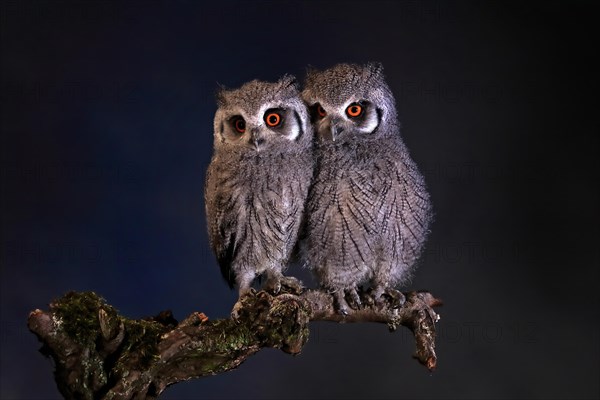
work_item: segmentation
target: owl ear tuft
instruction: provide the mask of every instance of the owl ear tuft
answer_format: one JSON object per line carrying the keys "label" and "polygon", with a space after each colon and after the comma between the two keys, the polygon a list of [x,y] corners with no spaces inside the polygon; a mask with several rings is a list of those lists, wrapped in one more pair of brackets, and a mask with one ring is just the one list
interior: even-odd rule
{"label": "owl ear tuft", "polygon": [[298,90],[298,85],[297,80],[295,76],[290,74],[285,74],[279,81],[283,88],[290,88],[296,90]]}
{"label": "owl ear tuft", "polygon": [[380,62],[368,62],[366,66],[367,68],[370,72],[372,76],[376,76],[381,77],[383,76],[383,64]]}
{"label": "owl ear tuft", "polygon": [[309,64],[306,68],[306,76],[310,76],[316,74],[318,72],[317,68]]}
{"label": "owl ear tuft", "polygon": [[221,107],[226,105],[227,103],[227,98],[226,100],[227,94],[227,89],[224,85],[217,83],[218,87],[215,93],[215,98],[218,106]]}
{"label": "owl ear tuft", "polygon": [[310,80],[311,79],[319,72],[317,68],[313,67],[312,65],[308,65],[306,68],[306,80]]}

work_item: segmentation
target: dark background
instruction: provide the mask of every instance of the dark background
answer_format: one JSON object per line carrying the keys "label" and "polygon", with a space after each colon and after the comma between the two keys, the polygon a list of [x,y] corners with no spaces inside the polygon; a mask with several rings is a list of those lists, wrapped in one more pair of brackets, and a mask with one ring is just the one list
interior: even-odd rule
{"label": "dark background", "polygon": [[381,61],[397,101],[405,141],[426,177],[436,212],[428,247],[410,288],[427,288],[445,301],[439,326],[438,369],[433,375],[410,357],[415,347],[408,329],[390,335],[384,325],[313,323],[310,341],[296,358],[274,349],[262,351],[233,372],[175,385],[162,398],[599,398],[598,268],[599,264],[598,175],[598,77],[596,30],[598,15],[591,2],[492,3],[402,2],[203,2],[15,1],[1,2],[2,101],[1,128],[1,324],[0,399],[40,399],[59,398],[52,376],[53,364],[38,353],[39,343],[26,327],[28,312],[71,290],[95,290],[125,315],[138,318],[171,308],[179,319],[199,310],[214,318],[227,316],[237,296],[223,281],[207,243],[203,198],[204,175],[212,152],[212,121],[215,110],[214,91],[219,83],[234,88],[253,78],[273,80],[288,72],[302,78],[307,64],[323,69],[339,62]]}

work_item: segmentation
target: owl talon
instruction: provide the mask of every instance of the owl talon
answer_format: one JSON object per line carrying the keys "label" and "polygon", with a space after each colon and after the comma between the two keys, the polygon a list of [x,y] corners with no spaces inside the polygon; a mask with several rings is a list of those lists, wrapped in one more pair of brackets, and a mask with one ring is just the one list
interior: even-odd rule
{"label": "owl talon", "polygon": [[358,291],[354,288],[345,291],[346,297],[346,299],[348,299],[347,303],[350,307],[351,308],[355,310],[359,309],[362,305],[362,303],[360,297],[357,292]]}
{"label": "owl talon", "polygon": [[263,289],[275,295],[279,294],[281,290],[283,276],[279,274],[269,274],[264,286]]}
{"label": "owl talon", "polygon": [[266,282],[264,289],[276,295],[281,291],[281,286],[282,288],[281,282],[278,278],[277,280],[270,280]]}
{"label": "owl talon", "polygon": [[230,314],[232,319],[237,320],[241,317],[241,311],[243,308],[243,301],[245,297],[252,296],[256,296],[256,290],[253,288],[246,285],[240,288],[237,302],[234,305]]}
{"label": "owl talon", "polygon": [[349,313],[347,306],[337,305],[336,308],[338,313],[344,316],[347,316]]}
{"label": "owl talon", "polygon": [[381,297],[381,298],[386,297],[391,307],[395,309],[403,307],[402,306],[406,300],[405,296],[401,291],[391,288],[386,288],[384,292]]}
{"label": "owl talon", "polygon": [[250,287],[246,287],[244,288],[240,288],[238,295],[238,303],[242,301],[240,300],[244,297],[249,296],[254,296],[256,295],[256,291],[254,288]]}
{"label": "owl talon", "polygon": [[345,298],[343,289],[339,291],[334,293],[334,306],[337,312],[340,314],[345,316],[349,314],[348,310],[349,306]]}
{"label": "owl talon", "polygon": [[299,294],[303,292],[304,287],[301,281],[293,277],[283,276],[270,276],[265,284],[264,289],[276,295],[280,293],[284,288],[284,291],[293,293],[294,294]]}
{"label": "owl talon", "polygon": [[395,309],[401,308],[404,303],[405,303],[406,299],[402,292],[393,288],[387,287],[377,287],[373,292],[373,297],[376,303],[379,308],[387,308],[389,307]]}
{"label": "owl talon", "polygon": [[243,307],[241,300],[238,300],[233,307],[233,308],[230,315],[231,315],[231,318],[237,322],[240,319],[241,315],[241,310]]}
{"label": "owl talon", "polygon": [[288,291],[294,294],[300,294],[304,291],[304,287],[303,282],[298,279],[294,277],[286,276],[285,276],[281,278],[280,282],[282,287],[283,287]]}

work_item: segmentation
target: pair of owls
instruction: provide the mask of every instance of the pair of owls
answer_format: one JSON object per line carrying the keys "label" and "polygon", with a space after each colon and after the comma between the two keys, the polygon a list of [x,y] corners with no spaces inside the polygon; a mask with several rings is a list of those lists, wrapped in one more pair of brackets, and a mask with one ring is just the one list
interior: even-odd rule
{"label": "pair of owls", "polygon": [[240,298],[250,291],[255,277],[265,275],[265,289],[278,292],[282,284],[293,287],[301,285],[295,278],[282,275],[302,236],[301,254],[307,266],[313,270],[322,286],[334,294],[338,313],[347,314],[349,308],[360,307],[359,286],[371,285],[374,300],[380,303],[387,295],[401,302],[404,296],[394,287],[407,279],[423,246],[431,218],[429,197],[423,179],[400,137],[394,98],[384,79],[381,64],[371,63],[365,65],[340,64],[323,71],[309,71],[304,90],[300,92],[293,77],[287,75],[275,83],[252,81],[235,90],[222,90],[218,95],[218,107],[214,123],[214,155],[208,168],[205,189],[205,200],[210,242],[224,276],[231,286],[238,284]]}

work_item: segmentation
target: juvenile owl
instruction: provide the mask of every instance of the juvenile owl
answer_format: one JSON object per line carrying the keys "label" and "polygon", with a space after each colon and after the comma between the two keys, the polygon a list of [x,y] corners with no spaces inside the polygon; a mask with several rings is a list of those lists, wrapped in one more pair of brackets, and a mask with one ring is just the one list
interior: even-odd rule
{"label": "juvenile owl", "polygon": [[360,303],[357,287],[370,284],[375,300],[381,304],[384,294],[399,302],[404,302],[403,294],[394,288],[408,279],[422,248],[427,235],[431,217],[429,197],[424,181],[401,138],[393,96],[384,79],[381,64],[370,63],[366,65],[341,64],[321,72],[309,71],[302,96],[309,108],[317,140],[317,168],[307,205],[307,263],[314,271],[323,286],[334,293],[339,312],[346,314],[349,306],[356,308]]}
{"label": "juvenile owl", "polygon": [[214,121],[214,153],[206,174],[205,197],[207,220],[210,242],[224,277],[233,289],[234,284],[239,285],[239,298],[249,292],[255,277],[263,274],[266,278],[265,288],[278,293],[282,283],[295,287],[301,283],[294,278],[282,276],[297,239],[313,169],[312,139],[313,133],[307,110],[300,97],[295,78],[286,76],[275,83],[254,80],[235,90],[221,90],[218,95],[218,108]]}

